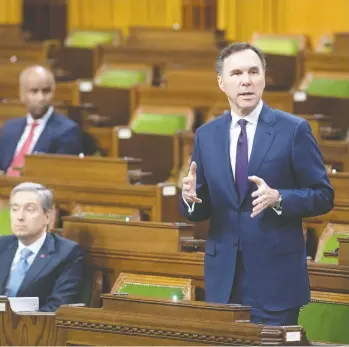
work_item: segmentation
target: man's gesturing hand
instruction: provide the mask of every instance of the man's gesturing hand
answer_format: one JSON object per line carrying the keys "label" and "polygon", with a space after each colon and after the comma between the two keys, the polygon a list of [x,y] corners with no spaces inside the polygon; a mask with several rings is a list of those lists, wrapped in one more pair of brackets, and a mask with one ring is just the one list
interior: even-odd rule
{"label": "man's gesturing hand", "polygon": [[252,218],[256,216],[266,208],[275,206],[276,203],[280,196],[280,193],[276,190],[271,188],[266,184],[264,180],[256,176],[251,176],[247,178],[256,184],[258,189],[252,193],[252,197],[254,198],[253,203],[253,208],[251,216]]}
{"label": "man's gesturing hand", "polygon": [[201,203],[202,201],[201,199],[197,198],[196,191],[196,169],[197,167],[196,162],[193,161],[190,166],[189,172],[187,176],[183,178],[183,182],[182,193],[184,199],[189,203]]}

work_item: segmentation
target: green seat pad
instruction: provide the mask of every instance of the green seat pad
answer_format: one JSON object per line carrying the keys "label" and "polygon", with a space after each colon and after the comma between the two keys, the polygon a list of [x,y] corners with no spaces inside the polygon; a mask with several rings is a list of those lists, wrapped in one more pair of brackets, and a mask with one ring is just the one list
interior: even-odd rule
{"label": "green seat pad", "polygon": [[73,31],[69,36],[66,45],[70,47],[83,48],[93,48],[100,44],[112,44],[114,40],[115,33],[111,32],[93,31]]}
{"label": "green seat pad", "polygon": [[12,232],[10,220],[10,209],[7,207],[5,207],[0,210],[0,236],[4,235],[8,235],[12,234]]}
{"label": "green seat pad", "polygon": [[324,247],[322,257],[319,261],[319,263],[328,264],[337,264],[338,266],[338,257],[325,257],[324,254],[326,252],[334,251],[339,248],[339,243],[338,238],[346,238],[348,237],[348,233],[336,233],[329,238]]}
{"label": "green seat pad", "polygon": [[310,95],[316,96],[340,98],[349,98],[349,80],[340,79],[332,78],[318,77],[314,76],[310,82],[307,89],[307,93]]}
{"label": "green seat pad", "polygon": [[130,88],[138,84],[142,84],[146,82],[146,75],[145,71],[132,70],[128,69],[123,69],[108,67],[98,76],[96,80],[96,84],[101,86],[108,87],[126,88]]}
{"label": "green seat pad", "polygon": [[259,38],[254,40],[253,44],[260,49],[266,54],[284,55],[289,56],[294,56],[298,54],[298,41],[295,39],[272,38],[271,38]]}
{"label": "green seat pad", "polygon": [[141,133],[163,135],[173,135],[178,132],[186,129],[186,115],[168,114],[164,114],[142,113],[135,119],[131,125],[132,131],[136,133]]}
{"label": "green seat pad", "polygon": [[151,297],[165,299],[180,300],[184,300],[184,293],[182,289],[178,287],[169,286],[163,285],[152,284],[140,283],[125,283],[125,285],[121,287],[119,292],[126,293],[133,295]]}
{"label": "green seat pad", "polygon": [[322,302],[312,302],[301,309],[299,316],[298,324],[304,327],[308,338],[311,341],[325,342],[341,344],[349,344],[349,306],[343,304]]}

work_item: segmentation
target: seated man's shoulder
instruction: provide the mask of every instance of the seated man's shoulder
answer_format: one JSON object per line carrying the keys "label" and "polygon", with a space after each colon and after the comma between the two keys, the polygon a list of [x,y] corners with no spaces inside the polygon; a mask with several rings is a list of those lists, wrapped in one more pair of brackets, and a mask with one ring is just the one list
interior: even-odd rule
{"label": "seated man's shoulder", "polygon": [[53,121],[56,123],[55,126],[58,127],[62,128],[63,130],[67,130],[78,127],[78,124],[66,116],[60,114],[54,113],[53,116]]}
{"label": "seated man's shoulder", "polygon": [[66,254],[67,255],[73,252],[75,254],[82,253],[82,249],[78,243],[72,240],[66,238],[54,233],[50,233],[53,239],[58,251],[62,254]]}
{"label": "seated man's shoulder", "polygon": [[3,125],[2,130],[8,130],[12,129],[17,130],[17,127],[21,125],[25,125],[26,118],[24,117],[17,117],[19,118],[15,118],[7,120]]}
{"label": "seated man's shoulder", "polygon": [[4,248],[5,248],[15,243],[16,243],[17,239],[14,235],[3,235],[1,236],[0,237],[0,251]]}

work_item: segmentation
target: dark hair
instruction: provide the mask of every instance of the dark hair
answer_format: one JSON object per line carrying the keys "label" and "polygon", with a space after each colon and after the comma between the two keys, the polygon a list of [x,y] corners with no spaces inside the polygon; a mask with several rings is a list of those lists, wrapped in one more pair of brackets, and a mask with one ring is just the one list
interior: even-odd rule
{"label": "dark hair", "polygon": [[218,55],[216,59],[216,71],[218,75],[221,75],[223,70],[223,66],[224,60],[233,54],[240,51],[249,50],[249,49],[255,52],[261,60],[264,71],[266,70],[266,60],[264,55],[262,51],[256,47],[246,42],[236,42],[238,43],[233,43],[225,47]]}

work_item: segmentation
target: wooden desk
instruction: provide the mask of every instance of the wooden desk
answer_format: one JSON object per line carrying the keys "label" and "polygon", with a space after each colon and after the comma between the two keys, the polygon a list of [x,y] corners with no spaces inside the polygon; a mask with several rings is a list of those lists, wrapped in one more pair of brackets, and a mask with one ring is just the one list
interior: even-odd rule
{"label": "wooden desk", "polygon": [[7,298],[5,297],[0,297],[0,346],[51,346],[58,345],[58,333],[55,323],[55,313],[35,313],[37,312],[29,313],[14,313],[11,308]]}
{"label": "wooden desk", "polygon": [[[78,204],[99,207],[97,212],[114,213],[120,213],[119,208],[137,209],[146,213],[151,221],[162,221],[173,222],[177,221],[179,217],[178,206],[178,195],[176,186],[172,183],[163,183],[155,185],[112,185],[101,182],[88,183],[82,182],[69,183],[71,182],[53,180],[45,175],[41,177],[30,177],[36,182],[40,183],[53,190],[54,194],[55,203],[71,213]],[[17,185],[28,180],[26,176],[19,178],[0,176],[0,198],[7,200],[12,189]]]}
{"label": "wooden desk", "polygon": [[126,159],[91,156],[82,157],[71,155],[62,155],[34,154],[25,156],[24,175],[27,179],[42,177],[49,177],[56,182],[67,182],[71,183],[78,182],[83,182],[93,184],[97,184],[101,182],[112,185],[125,184],[129,184],[129,170],[140,170],[141,160],[135,159]]}
{"label": "wooden desk", "polygon": [[[300,326],[286,327],[275,327],[239,322],[235,320],[247,320],[249,315],[248,308],[240,306],[200,303],[189,301],[182,301],[178,302],[154,300],[134,297],[124,297],[108,295],[103,295],[103,309],[75,308],[64,306],[58,309],[56,317],[56,325],[61,338],[60,345],[199,345],[272,345],[307,344],[304,331]],[[292,336],[296,338],[293,342],[289,341]]]}

